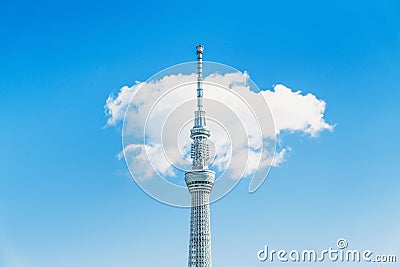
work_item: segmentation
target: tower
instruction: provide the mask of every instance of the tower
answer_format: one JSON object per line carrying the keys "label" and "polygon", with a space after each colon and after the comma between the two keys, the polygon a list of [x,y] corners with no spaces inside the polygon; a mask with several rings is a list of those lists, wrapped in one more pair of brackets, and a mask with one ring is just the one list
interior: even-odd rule
{"label": "tower", "polygon": [[210,135],[210,131],[206,129],[205,112],[203,108],[202,68],[202,57],[205,46],[200,45],[196,46],[197,54],[197,109],[195,113],[194,125],[190,132],[190,136],[192,140],[191,151],[191,157],[193,161],[192,170],[185,173],[185,181],[191,196],[191,211],[190,236],[188,267],[211,267],[211,246],[210,223],[210,212],[209,199],[215,180],[215,172],[208,169],[209,151],[207,140]]}

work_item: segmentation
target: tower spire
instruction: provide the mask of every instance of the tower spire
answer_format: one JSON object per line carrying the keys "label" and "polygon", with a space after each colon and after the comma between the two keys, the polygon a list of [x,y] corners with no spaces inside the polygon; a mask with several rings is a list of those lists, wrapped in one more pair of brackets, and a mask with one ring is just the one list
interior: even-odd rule
{"label": "tower spire", "polygon": [[194,125],[191,131],[190,137],[194,140],[191,146],[191,157],[193,160],[193,169],[208,169],[209,151],[209,147],[207,142],[207,138],[210,137],[210,132],[206,128],[205,112],[203,109],[203,95],[202,80],[203,82],[202,73],[202,58],[204,49],[204,45],[196,45],[197,57],[197,109],[195,112],[195,116]]}
{"label": "tower spire", "polygon": [[203,110],[203,96],[202,79],[203,81],[202,74],[202,58],[204,49],[204,45],[198,45],[196,46],[197,56],[197,110],[195,114],[195,127],[200,128],[205,126],[206,125],[205,120],[205,116],[204,118],[205,113]]}

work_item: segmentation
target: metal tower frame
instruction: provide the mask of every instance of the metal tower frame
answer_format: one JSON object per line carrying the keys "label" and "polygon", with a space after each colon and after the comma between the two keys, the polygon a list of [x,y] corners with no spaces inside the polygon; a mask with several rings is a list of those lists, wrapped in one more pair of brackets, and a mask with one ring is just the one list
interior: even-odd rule
{"label": "metal tower frame", "polygon": [[191,157],[193,161],[192,170],[185,173],[185,181],[192,198],[191,205],[190,239],[188,265],[190,267],[212,267],[211,252],[210,216],[210,210],[209,199],[215,180],[215,172],[208,169],[209,153],[209,147],[207,141],[210,136],[210,131],[206,129],[205,111],[203,110],[202,65],[202,59],[204,48],[203,44],[196,46],[197,56],[197,109],[195,115],[194,125],[190,132],[190,136],[193,141],[191,147]]}

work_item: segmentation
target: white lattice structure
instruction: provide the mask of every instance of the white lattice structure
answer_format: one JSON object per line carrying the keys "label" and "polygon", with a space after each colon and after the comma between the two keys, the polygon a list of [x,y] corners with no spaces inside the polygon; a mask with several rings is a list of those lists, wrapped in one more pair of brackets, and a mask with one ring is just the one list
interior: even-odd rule
{"label": "white lattice structure", "polygon": [[200,45],[197,46],[198,73],[197,92],[197,109],[195,112],[195,119],[194,126],[191,130],[190,136],[193,140],[191,147],[191,157],[193,161],[192,171],[185,172],[185,180],[192,198],[191,211],[190,236],[188,267],[212,267],[211,254],[210,216],[209,198],[215,179],[215,172],[208,169],[209,151],[207,140],[211,133],[206,128],[205,114],[202,103],[203,98],[202,79],[202,56],[204,47]]}

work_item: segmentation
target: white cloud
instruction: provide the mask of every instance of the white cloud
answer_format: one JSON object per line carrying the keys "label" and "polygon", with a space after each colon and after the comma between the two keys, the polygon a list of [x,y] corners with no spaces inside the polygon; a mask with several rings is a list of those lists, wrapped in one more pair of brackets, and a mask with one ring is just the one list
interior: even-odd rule
{"label": "white cloud", "polygon": [[290,151],[292,149],[289,147],[285,148],[283,148],[280,152],[276,152],[272,163],[272,166],[276,167],[277,166],[278,166],[285,161],[285,159],[284,157],[288,150]]}
{"label": "white cloud", "polygon": [[[175,176],[175,173],[173,172],[169,162],[164,158],[161,144],[156,145],[154,146],[142,144],[130,144],[124,147],[124,151],[118,154],[118,158],[121,159],[125,156],[127,161],[130,166],[136,166],[139,168],[135,168],[135,174],[137,174],[136,178],[145,180],[146,179],[153,176],[157,170],[161,175]],[[149,165],[153,163],[153,166]]]}
{"label": "white cloud", "polygon": [[[327,130],[331,131],[333,127],[324,120],[326,103],[310,93],[304,94],[300,91],[294,91],[281,84],[274,85],[273,90],[252,91],[248,83],[248,73],[230,73],[223,75],[215,73],[206,77],[204,85],[205,107],[207,114],[211,117],[208,121],[208,127],[211,131],[211,149],[215,156],[212,165],[219,170],[228,169],[233,179],[237,179],[250,175],[259,169],[266,169],[272,166],[278,166],[285,161],[285,156],[290,148],[283,148],[278,151],[271,151],[272,145],[270,141],[284,131],[292,132],[301,132],[315,138],[321,131]],[[117,96],[110,95],[106,101],[105,110],[107,117],[107,126],[114,126],[124,119],[124,114],[132,100],[131,106],[125,116],[124,135],[125,155],[128,165],[138,166],[135,178],[147,179],[153,176],[156,170],[161,174],[171,177],[175,175],[175,167],[186,169],[190,168],[190,161],[188,157],[190,146],[189,130],[192,126],[191,121],[195,104],[195,96],[194,83],[197,75],[180,75],[166,76],[156,81],[145,83],[136,82],[132,87],[125,86],[121,88]],[[269,109],[265,106],[264,100],[268,103]],[[273,117],[275,128],[271,123]]]}
{"label": "white cloud", "polygon": [[130,87],[124,85],[120,90],[117,97],[111,94],[106,101],[105,107],[105,111],[107,118],[107,126],[114,126],[120,121],[124,118],[125,112],[132,98],[136,93],[143,83],[136,82],[136,84]]}
{"label": "white cloud", "polygon": [[262,92],[266,99],[271,109],[274,118],[276,133],[277,135],[282,131],[287,130],[292,132],[297,131],[303,132],[314,136],[324,130],[332,130],[333,126],[324,121],[324,114],[326,106],[325,101],[317,99],[314,95],[309,93],[305,95],[301,94],[301,91],[293,91],[289,88],[281,84],[274,85],[273,91],[266,90]]}

